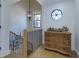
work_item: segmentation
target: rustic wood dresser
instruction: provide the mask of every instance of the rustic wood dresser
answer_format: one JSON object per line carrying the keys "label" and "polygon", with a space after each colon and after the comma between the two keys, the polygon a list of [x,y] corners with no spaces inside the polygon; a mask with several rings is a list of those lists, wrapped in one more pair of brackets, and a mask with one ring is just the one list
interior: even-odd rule
{"label": "rustic wood dresser", "polygon": [[47,49],[59,52],[67,55],[71,55],[71,33],[67,32],[58,32],[49,31],[45,32],[45,49]]}

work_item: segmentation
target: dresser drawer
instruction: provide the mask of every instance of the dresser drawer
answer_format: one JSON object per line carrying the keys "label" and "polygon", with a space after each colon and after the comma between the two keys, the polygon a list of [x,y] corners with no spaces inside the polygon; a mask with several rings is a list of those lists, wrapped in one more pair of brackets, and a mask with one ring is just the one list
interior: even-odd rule
{"label": "dresser drawer", "polygon": [[51,43],[47,43],[46,42],[45,47],[52,48],[56,48],[56,44],[54,42],[53,45]]}
{"label": "dresser drawer", "polygon": [[69,38],[68,37],[68,35],[61,34],[56,37],[59,37],[65,39]]}
{"label": "dresser drawer", "polygon": [[56,39],[60,39],[69,40],[70,38],[66,35],[45,35],[45,38]]}
{"label": "dresser drawer", "polygon": [[71,48],[69,47],[62,47],[62,51],[67,52],[71,52]]}
{"label": "dresser drawer", "polygon": [[50,36],[56,36],[56,34],[49,33],[45,33],[45,35]]}
{"label": "dresser drawer", "polygon": [[58,44],[54,41],[50,42],[52,41],[46,41],[45,44],[50,44],[51,46],[56,45]]}
{"label": "dresser drawer", "polygon": [[[58,44],[58,39],[45,39],[45,43],[50,43],[52,45],[58,45],[57,42]],[[61,44],[61,43],[60,42],[60,44]]]}
{"label": "dresser drawer", "polygon": [[63,40],[63,45],[66,46],[71,46],[71,41],[69,40],[65,40],[64,42]]}

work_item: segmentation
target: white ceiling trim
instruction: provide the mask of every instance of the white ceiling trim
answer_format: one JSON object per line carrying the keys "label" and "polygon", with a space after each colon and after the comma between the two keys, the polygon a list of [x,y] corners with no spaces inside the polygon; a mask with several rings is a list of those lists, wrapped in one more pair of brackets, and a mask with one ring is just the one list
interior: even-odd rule
{"label": "white ceiling trim", "polygon": [[75,1],[73,0],[37,0],[42,6],[45,5],[54,3],[58,2],[67,1]]}
{"label": "white ceiling trim", "polygon": [[43,1],[45,0],[37,0],[37,2],[38,2],[42,5],[43,5]]}

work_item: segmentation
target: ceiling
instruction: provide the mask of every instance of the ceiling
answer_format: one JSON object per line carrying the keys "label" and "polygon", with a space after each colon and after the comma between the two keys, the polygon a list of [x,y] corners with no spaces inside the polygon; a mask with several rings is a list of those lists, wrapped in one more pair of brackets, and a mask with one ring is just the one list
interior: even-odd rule
{"label": "ceiling", "polygon": [[10,5],[18,2],[22,0],[5,0],[6,3],[10,4]]}
{"label": "ceiling", "polygon": [[74,1],[72,0],[37,0],[41,5],[45,5],[50,4],[57,2],[68,1]]}
{"label": "ceiling", "polygon": [[[42,5],[51,4],[56,2],[67,1],[73,1],[71,0],[36,0]],[[21,1],[23,0],[5,0],[11,4],[13,4],[17,2]],[[29,0],[24,0],[27,1]],[[31,0],[31,1],[32,1],[33,0]]]}
{"label": "ceiling", "polygon": [[[42,9],[40,4],[35,0],[30,0],[30,10],[34,12],[41,11],[41,9]],[[16,0],[17,3],[12,4],[15,6],[17,5],[22,6],[27,12],[29,9],[29,0],[22,0],[20,1],[17,2]]]}

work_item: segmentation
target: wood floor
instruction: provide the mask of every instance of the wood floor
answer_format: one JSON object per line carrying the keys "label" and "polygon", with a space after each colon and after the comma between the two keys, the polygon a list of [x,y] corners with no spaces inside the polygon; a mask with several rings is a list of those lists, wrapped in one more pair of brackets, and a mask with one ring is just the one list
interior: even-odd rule
{"label": "wood floor", "polygon": [[38,51],[36,51],[32,54],[28,57],[30,58],[67,58],[67,56],[60,54],[59,53],[47,50],[46,50],[42,47],[41,47],[36,50]]}
{"label": "wood floor", "polygon": [[[73,53],[72,57],[66,56],[62,54],[55,52],[47,50],[46,50],[42,47],[39,48],[29,56],[27,57],[30,58],[77,58],[77,57],[76,53]],[[5,57],[6,58],[28,58],[22,55],[24,54],[21,54],[15,55],[11,54]]]}

